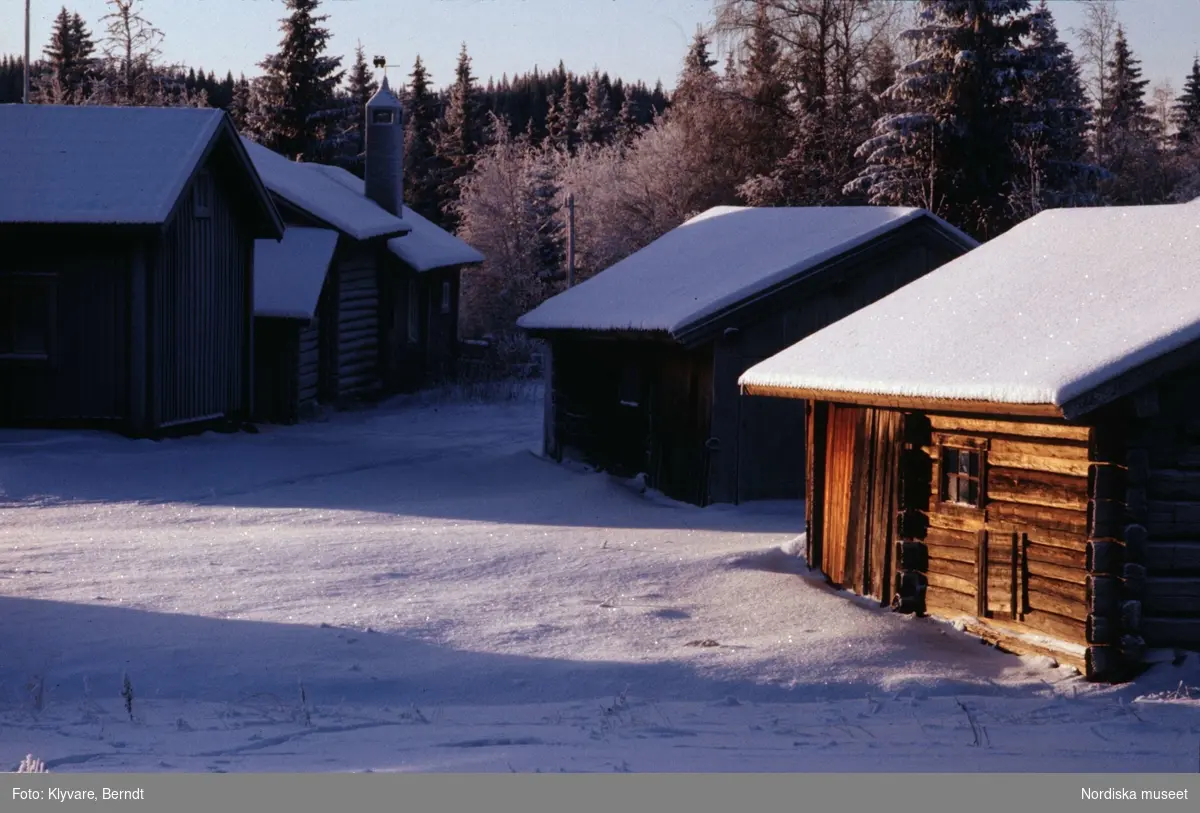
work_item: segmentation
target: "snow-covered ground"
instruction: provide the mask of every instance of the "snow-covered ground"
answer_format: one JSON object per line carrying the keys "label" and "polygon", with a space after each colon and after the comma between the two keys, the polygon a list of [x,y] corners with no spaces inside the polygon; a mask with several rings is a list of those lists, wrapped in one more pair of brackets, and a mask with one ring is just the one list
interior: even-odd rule
{"label": "snow-covered ground", "polygon": [[[1089,685],[1065,668],[999,653],[939,621],[898,616],[828,589],[786,551],[802,524],[798,504],[699,509],[656,499],[605,476],[547,462],[533,454],[540,432],[540,399],[497,404],[408,401],[302,426],[153,443],[87,433],[0,431],[0,770],[32,752],[54,771],[1047,771],[1196,771],[1200,739],[1200,665],[1195,654],[1119,688]],[[132,690],[132,720],[121,695],[125,675]]]}

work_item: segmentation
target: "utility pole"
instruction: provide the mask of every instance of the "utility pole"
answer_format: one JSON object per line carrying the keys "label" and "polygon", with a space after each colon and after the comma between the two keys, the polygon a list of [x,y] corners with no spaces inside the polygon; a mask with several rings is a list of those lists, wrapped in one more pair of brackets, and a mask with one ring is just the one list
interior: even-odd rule
{"label": "utility pole", "polygon": [[567,250],[567,288],[572,287],[574,283],[575,261],[575,201],[573,192],[567,195],[568,221]]}
{"label": "utility pole", "polygon": [[30,59],[30,6],[31,0],[25,0],[24,57],[23,102],[26,105],[30,103],[30,74],[31,70]]}

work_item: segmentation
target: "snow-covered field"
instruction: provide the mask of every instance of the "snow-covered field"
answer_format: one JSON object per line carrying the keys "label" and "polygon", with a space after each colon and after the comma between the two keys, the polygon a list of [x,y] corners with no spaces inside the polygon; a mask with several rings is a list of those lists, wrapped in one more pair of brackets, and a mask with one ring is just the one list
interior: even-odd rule
{"label": "snow-covered field", "polygon": [[[1049,663],[1001,654],[939,621],[898,616],[828,589],[786,551],[802,525],[799,504],[700,509],[668,503],[604,476],[543,461],[533,453],[540,433],[540,399],[497,404],[409,401],[296,427],[152,443],[86,433],[0,431],[0,770],[32,752],[54,771],[1078,771],[1196,771],[1200,740],[1200,658],[1160,665],[1129,686],[1094,686]],[[132,720],[122,696],[125,675],[132,690]]]}

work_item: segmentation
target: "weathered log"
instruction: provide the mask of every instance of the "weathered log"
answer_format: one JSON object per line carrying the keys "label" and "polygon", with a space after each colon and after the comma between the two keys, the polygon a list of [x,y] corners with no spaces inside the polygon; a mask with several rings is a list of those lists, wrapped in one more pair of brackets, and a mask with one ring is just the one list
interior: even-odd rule
{"label": "weathered log", "polygon": [[897,543],[896,560],[900,570],[910,570],[923,571],[928,568],[929,552],[926,544],[914,541],[902,541]]}
{"label": "weathered log", "polygon": [[1148,487],[1149,494],[1156,500],[1193,500],[1200,501],[1200,471],[1193,471],[1173,469],[1155,470],[1150,473]]}
{"label": "weathered log", "polygon": [[971,532],[954,530],[935,527],[930,527],[924,540],[927,545],[943,548],[953,548],[968,549],[973,552],[977,543],[976,534]]}
{"label": "weathered log", "polygon": [[931,587],[952,590],[956,592],[970,595],[976,592],[977,585],[973,578],[969,579],[933,572],[926,574],[926,583]]}
{"label": "weathered log", "polygon": [[1145,522],[1148,516],[1149,499],[1145,486],[1127,487],[1125,494],[1126,518],[1135,523]]}
{"label": "weathered log", "polygon": [[943,587],[937,587],[930,585],[924,593],[925,612],[935,615],[950,616],[962,615],[975,616],[976,602],[974,596]]}
{"label": "weathered log", "polygon": [[1120,608],[1120,620],[1122,630],[1126,632],[1136,632],[1141,628],[1142,610],[1142,606],[1141,602],[1134,600],[1126,600],[1121,603]]}
{"label": "weathered log", "polygon": [[1031,629],[1070,643],[1082,645],[1086,643],[1086,622],[1068,618],[1046,612],[1031,610],[1024,618],[1024,625]]}
{"label": "weathered log", "polygon": [[1123,593],[1126,598],[1133,599],[1139,599],[1144,596],[1146,588],[1147,572],[1144,566],[1132,563],[1126,563],[1123,568],[1122,576],[1123,580]]}
{"label": "weathered log", "polygon": [[929,423],[933,430],[956,431],[970,433],[990,433],[1041,438],[1055,438],[1085,442],[1089,441],[1092,431],[1090,427],[1032,421],[1006,421],[942,415],[929,415]]}
{"label": "weathered log", "polygon": [[1155,540],[1175,538],[1193,538],[1200,537],[1200,502],[1182,501],[1165,501],[1155,500],[1148,503],[1148,527],[1153,528]]}
{"label": "weathered log", "polygon": [[1088,572],[1099,574],[1115,573],[1123,562],[1123,548],[1119,543],[1102,540],[1093,540],[1088,542],[1085,557],[1085,567]]}
{"label": "weathered log", "polygon": [[993,467],[989,469],[987,477],[987,488],[989,500],[1077,511],[1087,510],[1088,504],[1088,484],[1086,478],[1045,472]]}
{"label": "weathered log", "polygon": [[1124,535],[1126,559],[1131,562],[1139,562],[1144,558],[1146,546],[1148,542],[1148,532],[1145,526],[1140,524],[1132,524],[1125,527]]}
{"label": "weathered log", "polygon": [[1029,541],[1025,549],[1025,557],[1027,561],[1047,563],[1064,567],[1077,569],[1081,571],[1086,570],[1088,561],[1086,550],[1074,550],[1060,547],[1046,546]]}
{"label": "weathered log", "polygon": [[[1028,453],[1020,453],[1003,448],[997,449],[997,445],[1003,441],[995,441],[988,453],[988,461],[990,465],[1014,469],[1056,473],[1081,477],[1087,477],[1090,464],[1086,458],[1078,459],[1066,457],[1046,456]],[[1082,447],[1067,447],[1073,449]]]}
{"label": "weathered log", "polygon": [[929,543],[926,556],[920,567],[915,567],[911,569],[929,570],[928,563],[932,560],[948,560],[967,564],[973,567],[977,558],[974,550],[962,547],[937,545]]}
{"label": "weathered log", "polygon": [[1131,448],[1126,454],[1126,477],[1129,482],[1130,486],[1143,486],[1150,481],[1150,451],[1145,448]]}
{"label": "weathered log", "polygon": [[1145,655],[1146,647],[1146,642],[1141,636],[1133,635],[1124,635],[1120,637],[1119,646],[1119,650],[1121,657],[1126,663],[1133,664],[1141,663]]}
{"label": "weathered log", "polygon": [[[994,519],[1000,524],[1011,526],[1029,533],[1030,537],[1035,537],[1038,529],[1078,534],[1086,537],[1088,530],[1088,514],[1084,511],[1068,510],[996,501],[988,504],[987,515],[989,523]],[[975,530],[970,527],[962,530]]]}
{"label": "weathered log", "polygon": [[1116,610],[1120,594],[1120,582],[1116,577],[1091,575],[1086,580],[1089,612],[1100,615],[1110,615]]}
{"label": "weathered log", "polygon": [[1158,389],[1153,385],[1136,392],[1133,398],[1135,414],[1140,418],[1148,418],[1156,416],[1160,413],[1160,405]]}
{"label": "weathered log", "polygon": [[927,518],[929,527],[964,532],[974,533],[983,529],[985,522],[985,514],[981,511],[976,511],[969,513],[960,513],[949,510],[950,506],[940,504],[931,508]]}
{"label": "weathered log", "polygon": [[1069,583],[1084,584],[1088,574],[1084,567],[1069,567],[1033,560],[1028,560],[1026,567],[1030,575],[1034,575],[1061,580]]}
{"label": "weathered log", "polygon": [[1084,622],[1089,614],[1085,596],[1079,595],[1083,590],[1071,591],[1072,586],[1055,583],[1030,577],[1028,588],[1027,603],[1029,612],[1045,612],[1077,622]]}
{"label": "weathered log", "polygon": [[1180,542],[1147,543],[1141,562],[1150,572],[1160,571],[1179,572],[1200,572],[1200,541],[1178,541]]}
{"label": "weathered log", "polygon": [[1113,672],[1115,664],[1112,649],[1104,646],[1093,646],[1086,649],[1086,659],[1085,678],[1090,681],[1101,681],[1107,679]]}
{"label": "weathered log", "polygon": [[1116,635],[1115,625],[1108,616],[1089,614],[1086,620],[1086,626],[1087,643],[1092,644],[1111,644]]}
{"label": "weathered log", "polygon": [[931,552],[925,570],[926,574],[935,574],[954,577],[968,581],[975,577],[976,567],[973,562],[966,562],[948,559],[935,558],[936,552]]}
{"label": "weathered log", "polygon": [[1095,500],[1090,503],[1089,518],[1090,535],[1094,538],[1115,538],[1125,523],[1125,505],[1119,501],[1109,500]]}
{"label": "weathered log", "polygon": [[1149,647],[1182,647],[1189,648],[1200,647],[1200,618],[1174,618],[1156,617],[1143,613],[1141,628],[1141,634]]}

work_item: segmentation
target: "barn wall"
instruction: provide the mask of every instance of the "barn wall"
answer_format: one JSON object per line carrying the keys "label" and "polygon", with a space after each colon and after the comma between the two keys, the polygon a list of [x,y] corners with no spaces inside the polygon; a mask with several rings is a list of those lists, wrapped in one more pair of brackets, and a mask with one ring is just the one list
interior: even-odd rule
{"label": "barn wall", "polygon": [[[460,274],[457,269],[437,270],[418,274],[398,261],[391,260],[384,276],[382,299],[382,334],[385,338],[380,357],[385,372],[387,389],[394,392],[412,392],[424,387],[452,379],[457,371]],[[449,283],[449,310],[443,313],[442,283]],[[410,310],[410,298],[415,292],[416,306]]]}
{"label": "barn wall", "polygon": [[0,298],[16,280],[48,284],[49,314],[52,329],[50,358],[47,362],[0,361],[0,420],[7,424],[70,424],[104,426],[123,423],[128,416],[128,305],[132,242],[90,235],[84,240],[64,232],[59,240],[39,240],[33,245],[12,241],[4,242],[5,267],[0,272]]}
{"label": "barn wall", "polygon": [[343,240],[334,261],[337,284],[338,341],[337,346],[337,384],[339,400],[367,398],[377,394],[382,389],[379,342],[380,288],[380,251],[374,244],[352,243]]}
{"label": "barn wall", "polygon": [[321,338],[320,320],[315,318],[300,328],[298,336],[298,380],[297,384],[298,412],[302,414],[315,408],[318,402],[320,374],[320,355],[319,351]]}
{"label": "barn wall", "polygon": [[1112,421],[1109,437],[1122,448],[1127,479],[1121,501],[1128,527],[1123,531],[1123,565],[1115,569],[1122,582],[1121,634],[1125,660],[1134,657],[1142,646],[1200,648],[1200,411],[1200,367],[1192,367],[1160,380],[1155,386],[1129,398],[1114,407],[1121,420]]}
{"label": "barn wall", "polygon": [[[910,572],[919,573],[925,585],[924,606],[931,614],[976,616],[998,629],[1042,635],[1069,644],[1063,651],[1081,660],[1105,620],[1093,613],[1106,586],[1098,583],[1089,568],[1089,541],[1093,540],[1094,507],[1090,484],[1093,473],[1093,430],[1089,427],[1035,421],[968,418],[937,414],[909,417],[910,453],[905,465],[903,536],[919,544],[909,548]],[[945,446],[982,451],[982,507],[968,507],[941,501],[942,450]]]}
{"label": "barn wall", "polygon": [[805,493],[805,406],[801,400],[761,397],[741,398],[737,380],[744,371],[815,332],[872,303],[963,253],[926,225],[919,222],[898,231],[895,237],[808,282],[767,298],[763,304],[746,309],[717,339],[714,348],[714,402],[712,434],[720,445],[713,455],[710,488],[714,502],[733,502],[760,499],[798,499]]}
{"label": "barn wall", "polygon": [[255,321],[255,396],[254,419],[258,421],[285,424],[295,423],[299,418],[300,396],[300,352],[301,322],[293,319],[257,317]]}
{"label": "barn wall", "polygon": [[[150,425],[166,427],[237,415],[245,417],[250,403],[252,274],[253,239],[232,185],[219,162],[209,161],[212,174],[207,183],[199,175],[182,201],[153,257],[148,274],[150,395]],[[199,210],[195,184],[207,185],[208,211]]]}

